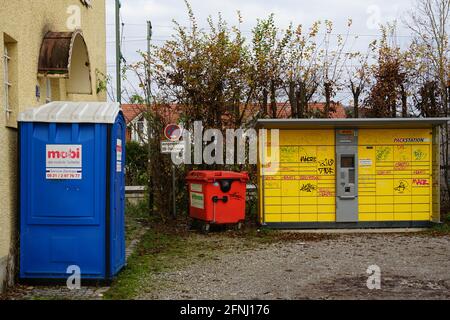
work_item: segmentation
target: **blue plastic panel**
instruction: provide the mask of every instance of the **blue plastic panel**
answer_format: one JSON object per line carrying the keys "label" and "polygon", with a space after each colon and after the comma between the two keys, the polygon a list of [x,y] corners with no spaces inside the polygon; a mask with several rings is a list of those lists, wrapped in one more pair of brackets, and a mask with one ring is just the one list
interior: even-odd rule
{"label": "blue plastic panel", "polygon": [[111,145],[112,151],[111,164],[110,162],[111,174],[110,187],[111,193],[110,202],[111,214],[110,218],[111,224],[111,232],[110,236],[111,250],[110,264],[111,270],[111,274],[115,275],[125,264],[125,241],[121,240],[125,238],[124,218],[125,208],[125,177],[124,173],[125,153],[125,133],[126,127],[124,119],[122,115],[119,115],[116,122],[113,127],[111,135],[112,141]]}

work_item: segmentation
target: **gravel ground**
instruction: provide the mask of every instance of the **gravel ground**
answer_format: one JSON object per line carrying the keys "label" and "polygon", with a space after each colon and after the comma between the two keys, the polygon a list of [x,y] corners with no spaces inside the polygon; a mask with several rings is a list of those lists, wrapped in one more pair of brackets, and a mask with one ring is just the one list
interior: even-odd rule
{"label": "gravel ground", "polygon": [[[297,241],[278,243],[220,254],[214,259],[195,263],[181,270],[157,274],[155,280],[161,283],[161,289],[156,292],[145,294],[139,299],[368,299],[450,299],[450,237],[432,237],[410,234],[360,234],[356,235],[341,235],[337,238],[318,241]],[[369,290],[366,285],[367,277],[366,271],[369,265],[379,265],[381,272],[381,290]],[[205,237],[205,241],[217,241],[216,236]]]}

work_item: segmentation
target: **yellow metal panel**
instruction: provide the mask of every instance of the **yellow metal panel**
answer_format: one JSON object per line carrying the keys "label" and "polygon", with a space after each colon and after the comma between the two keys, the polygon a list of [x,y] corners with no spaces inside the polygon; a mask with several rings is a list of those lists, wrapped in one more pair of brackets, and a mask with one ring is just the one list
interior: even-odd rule
{"label": "yellow metal panel", "polygon": [[[376,146],[375,149],[375,154],[376,160],[377,162],[381,162],[381,166],[383,164],[382,162],[389,162],[393,161],[393,150],[394,150],[393,146],[387,146],[384,145],[380,146]],[[390,165],[388,164],[384,163],[386,164],[384,165]]]}
{"label": "yellow metal panel", "polygon": [[417,221],[426,221],[430,220],[430,213],[429,211],[427,212],[421,212],[423,213],[413,212],[412,215],[412,220]]}
{"label": "yellow metal panel", "polygon": [[298,132],[297,130],[280,130],[279,133],[279,141],[280,145],[299,145],[300,143]]}
{"label": "yellow metal panel", "polygon": [[335,205],[324,205],[320,204],[319,206],[318,204],[318,213],[335,213]]}
{"label": "yellow metal panel", "polygon": [[298,205],[294,206],[290,205],[284,205],[281,207],[282,213],[283,214],[290,214],[294,213],[298,214],[299,212],[299,207]]}
{"label": "yellow metal panel", "polygon": [[282,214],[281,218],[281,222],[298,222],[300,221],[299,216],[299,214]]}
{"label": "yellow metal panel", "polygon": [[317,222],[318,220],[318,215],[316,214],[300,214],[300,221],[303,222]]}
{"label": "yellow metal panel", "polygon": [[413,204],[418,204],[422,203],[426,204],[429,203],[429,196],[417,195],[415,195],[410,198],[413,200],[411,200]]}
{"label": "yellow metal panel", "polygon": [[298,162],[299,154],[299,147],[297,146],[281,146],[280,149],[280,162],[282,163],[286,162],[291,163],[296,163]]}
{"label": "yellow metal panel", "polygon": [[265,192],[264,193],[266,197],[280,197],[281,195],[281,189],[267,189],[263,191]]}
{"label": "yellow metal panel", "polygon": [[280,189],[281,187],[281,180],[276,179],[270,180],[266,178],[264,182],[264,187],[266,190],[271,189]]}
{"label": "yellow metal panel", "polygon": [[[377,221],[394,221],[394,215],[393,213],[378,213],[377,211],[376,216]],[[390,211],[392,212],[392,210]]]}
{"label": "yellow metal panel", "polygon": [[281,184],[282,194],[283,196],[288,197],[298,197],[300,192],[299,189],[299,181],[293,180],[282,180]]}
{"label": "yellow metal panel", "polygon": [[336,221],[336,217],[335,214],[323,214],[319,213],[317,216],[317,221],[320,222],[334,222]]}
{"label": "yellow metal panel", "polygon": [[412,214],[411,212],[401,213],[396,213],[398,212],[394,213],[394,220],[397,221],[411,221],[412,219]]}
{"label": "yellow metal panel", "polygon": [[376,203],[377,205],[382,204],[384,205],[389,204],[393,204],[394,202],[394,196],[377,195],[376,199]]}
{"label": "yellow metal panel", "polygon": [[375,148],[372,146],[359,146],[358,149],[359,166],[358,167],[359,184],[366,183],[371,183],[374,179],[373,175],[375,174]]}
{"label": "yellow metal panel", "polygon": [[360,204],[358,207],[359,213],[374,213],[375,211],[374,205],[372,204],[368,205]]}
{"label": "yellow metal panel", "polygon": [[317,209],[318,209],[317,205],[304,205],[300,204],[299,209],[299,213],[302,214],[317,213]]}
{"label": "yellow metal panel", "polygon": [[394,213],[411,213],[411,203],[407,204],[394,204]]}
{"label": "yellow metal panel", "polygon": [[382,195],[393,195],[394,182],[393,179],[392,179],[380,178],[382,179],[377,179],[376,184],[376,194],[377,196]]}
{"label": "yellow metal panel", "polygon": [[431,130],[427,129],[359,129],[359,145],[407,145],[422,144],[429,145],[431,141]]}
{"label": "yellow metal panel", "polygon": [[298,196],[296,197],[286,197],[282,196],[284,197],[280,197],[280,204],[285,205],[296,205],[298,206],[300,202],[300,198]]}
{"label": "yellow metal panel", "polygon": [[391,204],[377,204],[376,207],[376,213],[384,213],[393,214],[393,205]]}
{"label": "yellow metal panel", "polygon": [[399,162],[407,162],[411,161],[411,151],[412,149],[410,145],[406,145],[402,144],[403,145],[396,145],[393,147],[394,153],[394,161]]}
{"label": "yellow metal panel", "polygon": [[294,176],[298,175],[299,171],[299,167],[297,163],[289,163],[285,162],[287,163],[280,163],[279,165],[278,172],[274,175],[279,176],[284,176],[282,175],[290,176]]}
{"label": "yellow metal panel", "polygon": [[360,212],[358,216],[359,221],[376,221],[376,214],[374,213],[362,213]]}
{"label": "yellow metal panel", "polygon": [[358,200],[358,201],[360,205],[365,204],[375,205],[376,201],[376,200],[375,196],[360,196]]}
{"label": "yellow metal panel", "polygon": [[281,199],[283,198],[279,197],[270,197],[266,196],[265,199],[265,204],[268,205],[281,205]]}
{"label": "yellow metal panel", "polygon": [[317,200],[319,205],[332,205],[333,208],[335,208],[335,204],[336,200],[334,196],[332,197],[321,197]]}
{"label": "yellow metal panel", "polygon": [[412,211],[413,213],[418,212],[429,212],[430,208],[430,204],[428,203],[424,204],[414,204],[412,207]]}
{"label": "yellow metal panel", "polygon": [[268,214],[281,214],[282,210],[281,208],[283,207],[279,206],[272,206],[266,205],[265,208],[265,213]]}
{"label": "yellow metal panel", "polygon": [[267,223],[274,222],[282,222],[281,215],[282,214],[267,214],[267,210],[265,216],[265,222],[269,222]]}
{"label": "yellow metal panel", "polygon": [[413,196],[418,195],[425,195],[429,196],[431,192],[430,187],[415,187],[413,182],[412,194]]}
{"label": "yellow metal panel", "polygon": [[411,195],[397,195],[395,196],[394,197],[394,204],[407,204],[411,205],[412,201]]}
{"label": "yellow metal panel", "polygon": [[317,197],[311,196],[307,197],[307,196],[300,198],[300,204],[303,205],[312,205],[316,206],[317,204]]}

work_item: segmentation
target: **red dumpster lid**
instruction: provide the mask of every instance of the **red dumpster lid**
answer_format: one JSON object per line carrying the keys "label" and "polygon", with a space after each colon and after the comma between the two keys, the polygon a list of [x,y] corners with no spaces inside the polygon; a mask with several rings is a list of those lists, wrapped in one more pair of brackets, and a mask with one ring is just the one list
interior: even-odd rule
{"label": "red dumpster lid", "polygon": [[198,170],[200,171],[190,171],[186,178],[187,181],[191,180],[200,181],[209,181],[227,179],[231,179],[240,180],[243,182],[249,181],[249,177],[247,172],[243,172],[221,171]]}

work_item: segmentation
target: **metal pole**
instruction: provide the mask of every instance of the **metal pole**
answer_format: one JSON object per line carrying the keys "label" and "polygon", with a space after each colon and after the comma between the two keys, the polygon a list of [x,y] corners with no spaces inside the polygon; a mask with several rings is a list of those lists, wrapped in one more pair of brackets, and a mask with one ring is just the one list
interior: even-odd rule
{"label": "metal pole", "polygon": [[153,188],[152,167],[151,159],[152,157],[151,132],[151,128],[150,124],[151,118],[151,82],[150,75],[151,77],[150,66],[151,45],[152,31],[152,26],[151,21],[147,21],[147,85],[147,91],[146,95],[147,97],[146,101],[147,105],[147,133],[148,155],[148,198],[149,214],[151,215],[153,214],[154,200]]}
{"label": "metal pole", "polygon": [[176,218],[177,213],[176,210],[177,210],[176,205],[176,177],[175,166],[172,162],[172,183],[173,201],[173,218]]}
{"label": "metal pole", "polygon": [[116,38],[116,81],[117,101],[120,105],[121,103],[121,60],[122,58],[120,44],[120,11],[121,5],[119,0],[115,0],[115,16]]}

